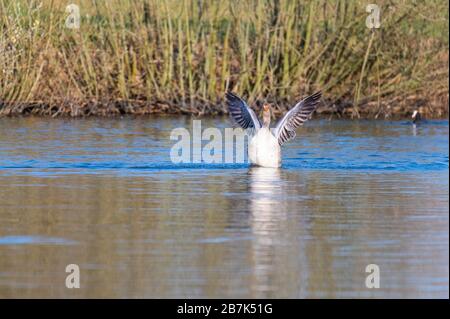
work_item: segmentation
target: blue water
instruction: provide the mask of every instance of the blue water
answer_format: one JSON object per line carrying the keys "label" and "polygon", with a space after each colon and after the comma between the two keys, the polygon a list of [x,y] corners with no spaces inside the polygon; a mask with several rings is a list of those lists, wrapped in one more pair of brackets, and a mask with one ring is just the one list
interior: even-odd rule
{"label": "blue water", "polygon": [[[156,120],[134,119],[127,118],[120,121],[91,119],[82,121],[68,120],[42,120],[24,127],[20,123],[26,123],[26,119],[3,120],[0,131],[3,138],[0,147],[3,156],[0,159],[0,170],[13,169],[28,170],[35,173],[41,170],[74,170],[78,173],[95,173],[99,170],[129,171],[135,173],[156,170],[229,169],[245,169],[249,164],[237,163],[187,163],[173,164],[170,159],[169,150],[176,142],[169,139],[171,129],[178,127],[191,127],[190,119],[176,119],[160,118]],[[448,121],[444,120],[427,121],[424,125],[413,125],[407,121],[335,121],[317,120],[302,128],[296,139],[283,147],[283,169],[324,170],[397,171],[425,171],[448,170]],[[224,128],[229,126],[227,118],[219,120],[203,119],[203,128],[212,127]]]}
{"label": "blue water", "polygon": [[37,236],[30,236],[24,235],[26,236],[8,236],[0,237],[0,245],[27,245],[25,244],[35,245],[39,244],[40,245],[70,245],[76,243],[67,240],[63,238],[57,238]]}
{"label": "blue water", "polygon": [[[283,146],[283,162],[281,170],[251,167],[246,163],[172,163],[169,150],[177,142],[169,139],[173,128],[192,128],[191,117],[156,117],[144,118],[82,119],[0,118],[0,298],[43,297],[133,298],[138,297],[167,298],[266,298],[449,298],[449,126],[447,120],[434,120],[418,125],[405,121],[384,121],[312,120],[298,130],[296,139]],[[79,264],[82,288],[74,290],[65,288],[66,266],[70,264]],[[381,288],[372,290],[366,287],[366,267],[375,263],[380,267]],[[216,127],[223,131],[229,124],[227,118],[202,119],[202,128]]]}

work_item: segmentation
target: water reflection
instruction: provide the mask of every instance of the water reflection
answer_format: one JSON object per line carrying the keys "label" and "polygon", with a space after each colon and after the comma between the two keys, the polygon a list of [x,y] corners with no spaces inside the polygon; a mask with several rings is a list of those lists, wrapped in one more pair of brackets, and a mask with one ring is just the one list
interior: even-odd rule
{"label": "water reflection", "polygon": [[[301,131],[302,136],[284,148],[283,169],[272,169],[242,166],[176,166],[168,161],[169,129],[190,124],[186,119],[141,119],[68,121],[33,119],[12,119],[0,124],[0,298],[29,297],[180,297],[243,297],[288,297],[448,297],[448,123],[418,125],[415,137],[410,124],[383,122],[312,122]],[[377,263],[382,271],[381,290],[368,291],[365,286],[365,265]],[[65,288],[65,266],[70,263],[80,264],[82,289],[74,291]],[[219,125],[220,120],[214,119],[209,126]]]}
{"label": "water reflection", "polygon": [[277,239],[279,239],[283,226],[283,222],[286,218],[286,207],[283,194],[283,184],[280,178],[280,169],[274,168],[251,167],[249,170],[250,184],[249,190],[250,198],[249,212],[251,212],[249,224],[253,238],[251,249],[253,255],[254,289],[258,295],[263,296],[268,292],[270,293],[273,288],[271,284],[271,274],[276,271],[275,252]]}
{"label": "water reflection", "polygon": [[271,229],[270,225],[267,225],[263,222],[269,222],[275,219],[276,215],[283,211],[283,184],[280,178],[280,169],[276,168],[252,167],[248,171],[250,185],[249,189],[250,195],[250,211],[252,212],[252,216],[256,223],[262,221],[259,226],[257,225],[253,228],[257,231],[260,231],[264,233],[264,229]]}

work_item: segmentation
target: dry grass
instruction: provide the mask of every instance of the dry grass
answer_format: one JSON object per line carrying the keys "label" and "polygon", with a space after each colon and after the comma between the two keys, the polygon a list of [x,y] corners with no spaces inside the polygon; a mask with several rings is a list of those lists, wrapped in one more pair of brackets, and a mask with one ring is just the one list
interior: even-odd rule
{"label": "dry grass", "polygon": [[158,112],[176,113],[215,114],[224,112],[223,95],[227,88],[247,97],[250,102],[265,99],[276,104],[280,112],[301,97],[318,89],[323,89],[325,98],[319,112],[355,117],[385,117],[407,115],[419,106],[424,113],[435,118],[448,115],[448,3],[442,0],[426,1],[380,1],[382,28],[372,31],[365,26],[365,1],[310,1],[156,0],[134,1],[117,0],[99,1],[74,1],[81,9],[81,29],[70,29],[65,27],[67,1],[57,0],[49,1],[0,0],[0,114],[79,115],[142,114]]}

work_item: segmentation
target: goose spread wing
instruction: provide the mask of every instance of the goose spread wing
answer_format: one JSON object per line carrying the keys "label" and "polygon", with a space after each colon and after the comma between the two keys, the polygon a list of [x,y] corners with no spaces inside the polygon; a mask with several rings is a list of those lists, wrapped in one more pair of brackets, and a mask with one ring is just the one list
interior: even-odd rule
{"label": "goose spread wing", "polygon": [[310,119],[311,115],[316,108],[320,100],[322,94],[320,91],[307,97],[298,103],[289,111],[285,115],[277,124],[274,130],[274,136],[278,139],[278,143],[282,145],[286,142],[294,138],[296,134],[295,130],[301,125],[309,119]]}
{"label": "goose spread wing", "polygon": [[240,126],[244,129],[249,129],[247,128],[259,130],[262,126],[258,118],[252,109],[239,97],[231,92],[226,92],[226,98],[229,112],[233,120]]}

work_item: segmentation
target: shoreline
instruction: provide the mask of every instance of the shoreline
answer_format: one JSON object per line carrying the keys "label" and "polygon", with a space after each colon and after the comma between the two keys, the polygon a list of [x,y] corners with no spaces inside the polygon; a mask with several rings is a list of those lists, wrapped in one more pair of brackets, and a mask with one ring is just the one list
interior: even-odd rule
{"label": "shoreline", "polygon": [[[51,104],[39,102],[0,104],[0,118],[11,117],[20,117],[31,116],[53,118],[86,118],[90,117],[103,118],[110,118],[124,116],[177,115],[206,116],[228,116],[225,103],[198,105],[194,107],[185,106],[159,101],[154,102],[144,101],[120,101],[76,103]],[[431,102],[421,99],[411,101],[407,99],[397,104],[383,102],[379,103],[371,101],[361,105],[356,108],[349,102],[336,102],[326,101],[321,103],[314,114],[315,117],[334,119],[380,119],[392,120],[399,119],[409,119],[416,109],[426,119],[448,119],[449,113],[448,94]],[[285,102],[281,105],[273,103],[275,116],[280,116],[294,106]],[[252,107],[257,114],[261,109],[253,103]]]}

